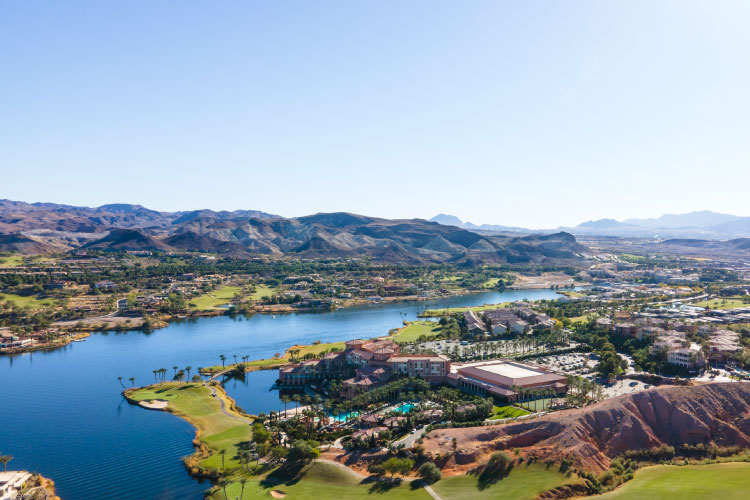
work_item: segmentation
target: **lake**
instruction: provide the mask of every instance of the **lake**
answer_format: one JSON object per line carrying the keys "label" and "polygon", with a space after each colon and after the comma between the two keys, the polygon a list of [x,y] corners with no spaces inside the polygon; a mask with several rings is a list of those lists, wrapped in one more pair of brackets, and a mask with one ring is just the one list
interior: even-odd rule
{"label": "lake", "polygon": [[[79,500],[109,498],[121,500],[147,500],[200,499],[211,484],[190,478],[180,459],[192,453],[193,427],[180,419],[163,412],[149,411],[130,405],[122,398],[119,377],[129,386],[128,378],[135,377],[135,385],[146,385],[154,381],[153,369],[192,366],[194,374],[198,367],[220,364],[219,356],[224,354],[229,362],[246,355],[251,359],[268,358],[294,344],[309,344],[317,340],[328,342],[385,335],[391,329],[400,326],[404,319],[413,320],[423,308],[471,306],[525,299],[533,300],[556,298],[556,292],[549,290],[523,290],[477,294],[423,302],[405,302],[370,305],[318,313],[299,313],[273,316],[258,315],[248,318],[215,317],[181,321],[149,334],[139,332],[95,333],[85,342],[73,343],[58,350],[0,357],[0,453],[14,455],[10,470],[24,469],[41,473],[55,481],[58,495],[64,500]],[[244,381],[232,380],[224,384],[228,392],[249,414],[283,408],[277,392],[268,390],[277,377],[277,370],[250,372]]]}

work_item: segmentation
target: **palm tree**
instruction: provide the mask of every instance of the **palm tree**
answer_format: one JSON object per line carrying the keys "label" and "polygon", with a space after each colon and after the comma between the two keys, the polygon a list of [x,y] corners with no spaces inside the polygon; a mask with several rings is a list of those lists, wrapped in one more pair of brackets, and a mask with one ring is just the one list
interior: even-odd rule
{"label": "palm tree", "polygon": [[11,455],[0,455],[0,463],[2,463],[4,467],[4,472],[8,473],[7,472],[7,465],[14,457]]}
{"label": "palm tree", "polygon": [[153,370],[152,372],[154,375],[155,379],[155,383],[158,382],[157,378],[157,374],[158,370]]}
{"label": "palm tree", "polygon": [[122,382],[123,377],[119,376],[121,377],[118,377],[118,380],[121,385],[123,388],[124,390],[125,388],[125,387],[123,383]]}
{"label": "palm tree", "polygon": [[222,460],[222,470],[226,469],[225,468],[225,457],[226,451],[225,449],[221,449],[219,452],[220,455]]}
{"label": "palm tree", "polygon": [[132,387],[134,387],[134,385],[135,377],[130,377],[129,380],[131,383]]}
{"label": "palm tree", "polygon": [[190,372],[192,368],[193,367],[189,365],[185,367],[185,371],[187,372],[187,379],[190,379]]}
{"label": "palm tree", "polygon": [[226,478],[220,478],[218,482],[218,486],[222,488],[225,498],[225,500],[228,500],[226,489],[227,485],[231,482]]}
{"label": "palm tree", "polygon": [[240,479],[241,488],[241,492],[240,499],[241,500],[244,498],[244,490],[247,479],[245,478],[241,478],[243,479]]}
{"label": "palm tree", "polygon": [[281,400],[284,404],[284,411],[285,419],[287,416],[286,411],[287,409],[287,405],[290,400],[290,398],[286,395],[281,395],[280,398]]}
{"label": "palm tree", "polygon": [[226,356],[222,354],[222,355],[219,356],[221,360],[223,369],[225,366],[225,364]]}
{"label": "palm tree", "polygon": [[233,356],[235,363],[235,365],[238,364],[237,360],[237,356],[235,353]]}
{"label": "palm tree", "polygon": [[174,373],[175,375],[177,374],[178,366],[176,365],[173,366]]}

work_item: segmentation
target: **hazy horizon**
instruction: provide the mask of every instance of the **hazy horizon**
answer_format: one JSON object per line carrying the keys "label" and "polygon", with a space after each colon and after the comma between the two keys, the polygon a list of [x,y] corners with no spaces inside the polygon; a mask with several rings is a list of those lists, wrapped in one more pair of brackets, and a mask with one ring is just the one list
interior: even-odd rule
{"label": "hazy horizon", "polygon": [[602,218],[629,219],[706,210],[745,216],[750,146],[750,66],[741,64],[750,41],[746,25],[750,4],[663,1],[524,3],[419,1],[282,3],[258,2],[102,3],[84,0],[72,2],[3,2],[0,6],[0,60],[6,77],[0,80],[0,160],[3,176],[0,198],[91,206],[123,201],[162,211],[254,209],[289,217],[336,210],[389,218],[429,218],[444,212],[475,223],[550,229]]}

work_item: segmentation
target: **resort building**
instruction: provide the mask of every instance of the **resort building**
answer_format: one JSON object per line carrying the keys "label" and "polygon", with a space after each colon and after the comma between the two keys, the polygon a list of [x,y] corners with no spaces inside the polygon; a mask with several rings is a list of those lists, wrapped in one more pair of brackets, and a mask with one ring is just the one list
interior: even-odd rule
{"label": "resort building", "polygon": [[8,472],[0,473],[0,500],[9,500],[17,498],[19,492],[31,477],[30,473],[22,471],[10,471]]}
{"label": "resort building", "polygon": [[527,363],[503,360],[457,365],[453,365],[447,378],[449,383],[462,390],[484,396],[493,396],[510,401],[516,401],[524,391],[540,390],[548,390],[550,394],[558,395],[563,394],[567,391],[567,382],[565,377],[551,372],[541,367]]}
{"label": "resort building", "polygon": [[700,368],[706,363],[700,345],[693,342],[687,342],[685,333],[673,330],[669,330],[661,334],[651,346],[651,352],[661,352],[666,354],[666,358],[668,363],[685,368],[690,371],[694,371]]}
{"label": "resort building", "polygon": [[335,378],[342,378],[345,374],[354,372],[354,376],[342,381],[342,393],[351,398],[358,393],[365,392],[384,383],[393,375],[399,375],[423,378],[433,383],[445,381],[450,369],[450,359],[442,355],[400,355],[400,346],[394,342],[386,339],[364,340],[357,339],[345,342],[345,351],[327,354],[321,359],[305,361],[297,364],[281,368],[279,372],[279,384],[283,386],[298,386]]}
{"label": "resort building", "polygon": [[723,363],[727,361],[728,357],[742,350],[742,346],[739,340],[739,334],[733,331],[721,329],[711,333],[708,340],[709,352],[709,360]]}

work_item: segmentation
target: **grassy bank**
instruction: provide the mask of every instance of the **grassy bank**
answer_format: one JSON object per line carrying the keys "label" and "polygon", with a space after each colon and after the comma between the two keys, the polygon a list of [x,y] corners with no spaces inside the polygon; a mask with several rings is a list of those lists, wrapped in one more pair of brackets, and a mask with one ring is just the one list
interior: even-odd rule
{"label": "grassy bank", "polygon": [[686,466],[655,466],[638,470],[633,479],[616,490],[595,498],[602,500],[692,500],[717,499],[735,499],[748,498],[750,463],[725,463],[721,464]]}
{"label": "grassy bank", "polygon": [[476,475],[463,475],[444,478],[433,485],[435,492],[444,500],[461,500],[465,499],[480,500],[500,499],[515,500],[533,500],[542,492],[564,485],[579,482],[575,476],[567,477],[559,472],[556,466],[549,468],[539,464],[515,466],[508,476],[490,485],[482,484]]}
{"label": "grassy bank", "polygon": [[437,322],[431,321],[413,321],[415,322],[410,322],[405,326],[397,330],[394,334],[390,336],[390,339],[398,343],[403,343],[414,342],[423,336],[428,338],[437,336],[441,332],[442,328]]}

